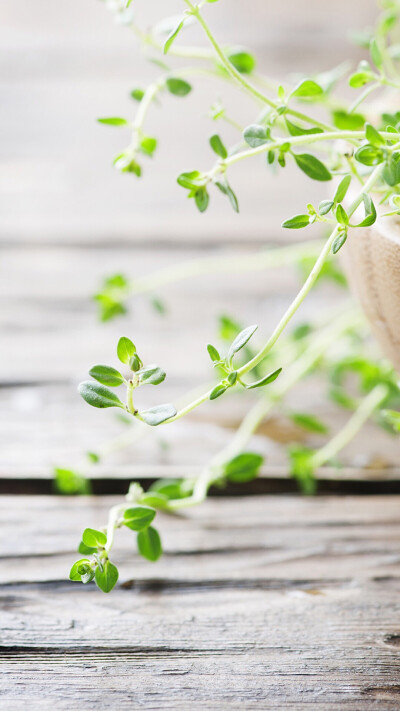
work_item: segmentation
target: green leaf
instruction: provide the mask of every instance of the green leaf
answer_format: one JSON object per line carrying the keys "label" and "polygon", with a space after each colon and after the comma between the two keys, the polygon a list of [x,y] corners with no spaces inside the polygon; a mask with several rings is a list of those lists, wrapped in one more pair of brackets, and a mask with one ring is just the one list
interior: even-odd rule
{"label": "green leaf", "polygon": [[233,371],[229,373],[227,379],[230,386],[234,386],[237,381],[238,374],[237,371]]}
{"label": "green leaf", "polygon": [[167,38],[167,39],[163,47],[163,53],[166,55],[174,41],[182,29],[184,25],[184,20],[181,20],[171,32]]}
{"label": "green leaf", "polygon": [[168,497],[162,493],[157,491],[151,491],[149,490],[142,495],[140,499],[140,503],[158,509],[165,509],[167,505],[168,501]]}
{"label": "green leaf", "polygon": [[95,580],[98,587],[105,593],[109,593],[115,586],[118,580],[118,570],[116,566],[112,564],[109,560],[106,560],[101,569],[99,565],[96,569],[95,576]]}
{"label": "green leaf", "polygon": [[394,187],[400,183],[400,152],[393,152],[386,162],[382,172],[383,178],[389,186]]}
{"label": "green leaf", "polygon": [[261,455],[249,452],[245,452],[238,455],[228,462],[225,466],[224,473],[228,480],[235,483],[245,483],[257,477],[259,469],[263,463],[264,459]]}
{"label": "green leaf", "polygon": [[285,122],[288,130],[291,136],[311,135],[323,132],[321,128],[315,127],[307,129],[299,126],[290,121],[289,119],[285,118]]}
{"label": "green leaf", "polygon": [[336,219],[339,223],[340,224],[344,226],[347,226],[349,222],[349,219],[347,214],[344,208],[339,204],[336,209],[335,213]]}
{"label": "green leaf", "polygon": [[150,365],[145,368],[139,371],[138,372],[141,384],[148,384],[157,385],[163,382],[166,377],[166,373],[159,366],[155,365]]}
{"label": "green leaf", "polygon": [[385,145],[385,141],[376,129],[371,124],[367,122],[365,126],[366,137],[369,143],[375,146]]}
{"label": "green leaf", "polygon": [[392,428],[396,432],[400,432],[400,412],[392,410],[382,410],[380,414],[382,415],[384,419]]}
{"label": "green leaf", "polygon": [[152,156],[157,146],[157,142],[156,138],[148,136],[145,136],[141,139],[140,144],[140,149],[145,155]]}
{"label": "green leaf", "polygon": [[228,388],[228,385],[225,385],[221,383],[214,387],[209,396],[209,400],[214,400],[221,396],[221,395],[225,393]]}
{"label": "green leaf", "polygon": [[383,60],[382,55],[375,38],[372,38],[370,42],[370,47],[369,47],[372,60],[376,67],[379,69],[381,68],[383,64]]}
{"label": "green leaf", "polygon": [[336,128],[340,130],[363,130],[365,122],[365,118],[362,114],[356,113],[348,113],[344,110],[335,110],[332,114],[333,122]]}
{"label": "green leaf", "polygon": [[54,470],[55,485],[57,492],[64,495],[85,494],[90,494],[90,484],[88,480],[78,472],[70,469],[55,467]]}
{"label": "green leaf", "polygon": [[313,450],[297,445],[293,445],[289,450],[290,466],[290,473],[292,477],[296,479],[303,493],[307,495],[311,495],[315,493],[316,489],[316,481],[314,475],[313,457],[314,453]]}
{"label": "green leaf", "polygon": [[311,432],[314,432],[320,434],[327,434],[328,430],[327,426],[318,418],[312,415],[304,413],[293,413],[288,416],[297,425]]}
{"label": "green leaf", "polygon": [[345,175],[340,182],[338,186],[335,194],[333,199],[335,203],[341,203],[346,195],[351,182],[351,175]]}
{"label": "green leaf", "polygon": [[107,538],[106,534],[101,531],[94,529],[90,528],[86,528],[82,535],[82,541],[87,547],[92,548],[96,548],[105,546],[107,542]]}
{"label": "green leaf", "polygon": [[142,531],[150,525],[156,515],[156,511],[152,508],[140,506],[136,506],[125,510],[123,520],[123,524],[132,530],[137,531]]}
{"label": "green leaf", "polygon": [[374,76],[369,72],[359,71],[352,74],[349,79],[349,83],[350,87],[355,88],[361,88],[372,80]]}
{"label": "green leaf", "polygon": [[246,51],[240,50],[242,51],[233,51],[227,54],[228,59],[238,72],[244,74],[248,74],[252,73],[256,65],[256,61],[253,55]]}
{"label": "green leaf", "polygon": [[256,382],[250,384],[245,387],[248,389],[252,389],[264,386],[271,383],[276,380],[282,371],[281,367],[265,376]]}
{"label": "green leaf", "polygon": [[251,124],[244,129],[243,133],[243,137],[246,142],[251,148],[255,148],[262,145],[266,143],[270,140],[270,135],[268,130],[265,126],[257,124]]}
{"label": "green leaf", "polygon": [[324,93],[322,87],[313,80],[302,80],[291,93],[291,96],[308,98],[318,96]]}
{"label": "green leaf", "polygon": [[154,494],[156,493],[162,496],[168,500],[179,499],[187,497],[192,491],[193,487],[189,482],[182,479],[174,479],[164,478],[153,483],[147,493]]}
{"label": "green leaf", "polygon": [[179,185],[187,189],[192,190],[193,188],[202,187],[205,181],[205,176],[198,171],[191,171],[182,173],[178,176],[177,181]]}
{"label": "green leaf", "polygon": [[235,212],[239,213],[239,207],[238,200],[236,195],[228,183],[226,183],[226,193],[229,199],[230,203],[233,208]]}
{"label": "green leaf", "polygon": [[216,348],[210,344],[207,345],[207,350],[210,357],[213,362],[221,361],[220,360],[220,355]]}
{"label": "green leaf", "polygon": [[94,553],[97,552],[97,547],[88,546],[82,541],[81,541],[78,547],[78,552],[85,555],[89,555]]}
{"label": "green leaf", "polygon": [[324,200],[319,203],[319,205],[318,210],[320,215],[323,215],[328,214],[334,205],[334,201],[332,200]]}
{"label": "green leaf", "polygon": [[194,196],[196,205],[198,209],[201,213],[205,212],[208,206],[209,202],[209,195],[205,186],[200,188],[196,189]]}
{"label": "green leaf", "polygon": [[310,216],[305,214],[300,214],[288,219],[283,222],[282,225],[283,228],[296,229],[304,228],[310,224]]}
{"label": "green leaf", "polygon": [[294,154],[294,158],[298,166],[306,175],[312,179],[320,181],[327,181],[331,180],[332,176],[330,172],[322,162],[314,156],[310,154]]}
{"label": "green leaf", "polygon": [[141,368],[143,364],[137,353],[134,353],[129,359],[129,368],[134,372],[138,372]]}
{"label": "green leaf", "polygon": [[109,118],[98,118],[97,121],[102,124],[107,125],[119,127],[122,126],[128,126],[131,124],[126,119],[119,117],[111,117]]}
{"label": "green leaf", "polygon": [[69,579],[73,581],[77,581],[82,582],[82,575],[86,575],[91,568],[89,559],[81,559],[76,561],[71,568],[69,575]]}
{"label": "green leaf", "polygon": [[156,426],[169,419],[175,416],[177,412],[174,406],[169,403],[159,405],[149,409],[139,412],[140,419],[141,419],[147,424],[151,426]]}
{"label": "green leaf", "polygon": [[381,149],[370,144],[366,144],[357,149],[354,156],[357,161],[365,165],[370,166],[374,166],[382,163],[384,159],[384,155]]}
{"label": "green leaf", "polygon": [[126,408],[116,394],[103,385],[90,381],[83,381],[78,387],[78,391],[82,398],[90,405],[94,407],[100,408],[119,407],[123,409]]}
{"label": "green leaf", "polygon": [[258,327],[257,325],[251,325],[240,332],[236,337],[232,343],[229,349],[227,357],[228,361],[230,362],[235,354],[241,350],[247,343],[254,334]]}
{"label": "green leaf", "polygon": [[219,135],[215,134],[209,138],[209,142],[212,149],[217,155],[223,159],[227,158],[228,154],[227,150],[222,141]]}
{"label": "green leaf", "polygon": [[145,92],[141,89],[140,89],[136,88],[138,89],[133,89],[130,93],[131,98],[139,102],[141,101],[143,97]]}
{"label": "green leaf", "polygon": [[176,96],[183,97],[189,94],[192,90],[192,86],[186,81],[182,79],[174,77],[169,77],[166,81],[166,87],[170,93]]}
{"label": "green leaf", "polygon": [[138,533],[137,539],[138,549],[140,554],[149,561],[154,562],[158,560],[162,553],[162,549],[160,537],[158,531],[150,525],[148,528]]}
{"label": "green leaf", "polygon": [[369,194],[363,193],[362,197],[363,197],[364,208],[365,212],[365,216],[363,220],[357,225],[359,227],[370,226],[375,223],[377,216],[376,209],[372,199]]}
{"label": "green leaf", "polygon": [[344,231],[340,233],[339,234],[334,241],[332,246],[332,250],[333,254],[336,254],[342,247],[345,243],[347,239],[347,233],[348,232]]}
{"label": "green leaf", "polygon": [[126,337],[121,337],[118,342],[117,349],[117,354],[120,361],[125,364],[129,364],[129,360],[136,352],[136,347],[130,339]]}
{"label": "green leaf", "polygon": [[91,368],[88,374],[102,384],[115,387],[121,385],[124,381],[123,376],[115,369],[109,366],[101,365],[96,365]]}

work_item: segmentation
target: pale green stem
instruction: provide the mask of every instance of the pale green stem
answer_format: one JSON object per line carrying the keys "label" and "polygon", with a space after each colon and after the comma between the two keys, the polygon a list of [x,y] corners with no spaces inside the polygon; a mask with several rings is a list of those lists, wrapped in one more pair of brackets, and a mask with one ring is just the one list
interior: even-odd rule
{"label": "pale green stem", "polygon": [[[263,360],[270,351],[314,285],[331,250],[333,244],[340,231],[341,226],[337,224],[324,246],[308,277],[303,286],[287,310],[263,348],[247,363],[238,370],[238,378],[252,370]],[[382,166],[378,165],[373,171],[364,185],[363,190],[358,195],[352,203],[348,211],[349,217],[353,214],[362,201],[362,196],[364,192],[368,193],[378,179],[382,170]],[[162,423],[162,425],[168,424],[179,419],[187,414],[209,399],[212,389],[210,390],[182,409],[173,417]]]}
{"label": "pale green stem", "polygon": [[314,366],[331,344],[336,341],[341,334],[350,328],[354,328],[362,320],[361,316],[351,309],[335,321],[333,325],[328,327],[310,339],[310,343],[306,351],[296,359],[286,371],[280,376],[272,390],[255,404],[246,415],[230,443],[216,456],[197,478],[192,495],[184,499],[171,500],[168,505],[169,510],[176,510],[201,503],[206,497],[209,487],[223,476],[224,466],[231,459],[242,451],[265,417],[273,408]]}
{"label": "pale green stem", "polygon": [[211,257],[183,263],[166,268],[141,279],[132,281],[129,287],[129,292],[133,294],[150,292],[175,282],[203,275],[229,273],[238,273],[275,268],[292,264],[301,259],[315,256],[322,246],[322,240],[315,240],[298,245],[294,245],[266,250],[252,254],[248,254]]}
{"label": "pale green stem", "polygon": [[319,467],[331,460],[354,438],[368,419],[379,407],[388,395],[388,387],[382,384],[376,386],[362,402],[343,428],[334,438],[312,456],[311,462],[315,468]]}
{"label": "pale green stem", "polygon": [[368,86],[357,98],[351,105],[348,110],[349,114],[353,113],[358,106],[374,91],[382,85],[378,81]]}

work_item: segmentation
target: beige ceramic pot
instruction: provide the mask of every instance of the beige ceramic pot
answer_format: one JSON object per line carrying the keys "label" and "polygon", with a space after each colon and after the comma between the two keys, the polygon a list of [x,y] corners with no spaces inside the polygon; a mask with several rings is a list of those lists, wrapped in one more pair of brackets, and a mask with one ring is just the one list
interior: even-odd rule
{"label": "beige ceramic pot", "polygon": [[379,342],[385,355],[400,373],[400,221],[395,218],[378,219],[376,223],[369,228],[354,230],[347,241],[343,251],[343,257],[348,278],[351,286],[356,293],[370,323],[372,331]]}

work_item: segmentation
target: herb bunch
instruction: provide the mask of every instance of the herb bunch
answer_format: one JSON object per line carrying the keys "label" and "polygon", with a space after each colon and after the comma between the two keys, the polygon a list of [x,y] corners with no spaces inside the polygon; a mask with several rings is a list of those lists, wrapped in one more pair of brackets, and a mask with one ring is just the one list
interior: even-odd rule
{"label": "herb bunch", "polygon": [[[237,213],[240,204],[229,177],[229,170],[234,164],[261,156],[270,168],[283,171],[292,162],[306,178],[323,183],[335,182],[328,199],[325,187],[318,206],[308,203],[301,214],[286,217],[281,226],[286,229],[303,229],[320,222],[330,231],[324,243],[281,249],[277,262],[313,260],[301,288],[269,336],[258,349],[248,349],[257,326],[248,326],[236,334],[223,357],[213,344],[207,347],[218,380],[180,410],[167,403],[143,410],[136,404],[136,389],[146,384],[159,385],[166,377],[160,366],[143,364],[132,341],[124,336],[117,345],[117,356],[130,373],[123,374],[112,366],[96,365],[89,371],[93,379],[78,386],[84,401],[97,408],[119,407],[135,420],[155,427],[176,421],[206,401],[213,400],[237,388],[262,388],[260,400],[246,415],[230,445],[213,460],[197,479],[157,483],[146,494],[137,483],[131,485],[125,504],[112,509],[106,530],[85,529],[79,551],[93,557],[81,559],[72,567],[70,578],[87,583],[92,580],[106,593],[117,583],[118,571],[109,558],[116,529],[124,525],[137,533],[138,553],[155,562],[161,553],[161,541],[153,523],[157,510],[174,511],[203,501],[211,485],[251,480],[263,464],[260,455],[245,450],[248,440],[266,415],[300,379],[319,366],[335,339],[357,332],[357,315],[341,314],[329,325],[299,338],[284,333],[302,303],[324,272],[338,273],[332,262],[353,230],[373,226],[379,214],[383,219],[400,214],[400,112],[391,108],[400,88],[400,46],[392,41],[399,26],[400,0],[382,0],[376,28],[361,39],[369,54],[347,78],[356,98],[349,104],[333,93],[343,76],[343,68],[302,78],[293,86],[280,85],[258,73],[255,59],[249,51],[220,45],[206,19],[215,0],[183,0],[184,10],[179,20],[143,31],[135,21],[134,2],[118,0],[111,5],[120,22],[128,26],[140,41],[145,51],[159,52],[163,58],[155,63],[163,72],[146,87],[133,89],[130,96],[139,105],[134,119],[113,116],[98,119],[103,124],[129,132],[129,144],[114,158],[115,169],[141,179],[144,159],[157,155],[157,138],[146,133],[146,119],[155,101],[165,92],[181,99],[190,96],[196,75],[235,85],[255,102],[255,110],[244,130],[219,102],[208,111],[213,121],[232,125],[241,133],[233,147],[227,147],[220,133],[214,131],[207,141],[216,158],[212,167],[183,171],[176,180],[201,213],[208,210],[214,190],[220,191]],[[307,494],[315,490],[315,469],[334,459],[369,417],[381,411],[381,421],[399,431],[399,390],[392,367],[355,355],[327,367],[338,402],[354,411],[344,428],[318,451],[295,445],[290,450],[291,471]],[[183,275],[177,270],[134,283],[122,274],[110,275],[97,295],[102,321],[126,313],[126,303],[132,294],[149,292]],[[191,22],[198,22],[209,44],[197,48],[180,44],[185,30]],[[359,374],[362,398],[351,399],[342,383],[349,369]],[[305,413],[297,413],[297,423],[313,431],[324,426]],[[186,275],[221,269],[216,260],[207,266],[192,265]],[[266,266],[274,264],[274,249],[265,254]],[[171,70],[164,57],[179,59],[179,65]],[[114,387],[125,387],[124,401],[115,394]],[[381,108],[369,102],[374,93],[378,92]],[[250,268],[261,268],[259,261],[249,259]],[[162,312],[163,304],[156,298],[153,305]]]}

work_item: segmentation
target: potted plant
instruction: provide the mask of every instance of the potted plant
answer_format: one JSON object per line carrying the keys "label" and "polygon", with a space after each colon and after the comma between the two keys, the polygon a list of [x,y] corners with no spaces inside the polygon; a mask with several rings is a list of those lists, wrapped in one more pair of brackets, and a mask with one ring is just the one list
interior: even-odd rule
{"label": "potted plant", "polygon": [[[239,211],[239,200],[231,184],[230,167],[237,163],[246,164],[260,155],[271,168],[282,171],[291,162],[299,169],[299,180],[310,179],[323,183],[319,205],[307,204],[301,214],[284,216],[283,229],[301,230],[321,222],[329,230],[326,240],[281,248],[240,259],[242,269],[256,269],[291,262],[311,265],[301,288],[261,347],[253,350],[251,340],[258,326],[252,324],[236,333],[223,354],[211,343],[207,347],[216,375],[214,384],[181,408],[166,402],[144,410],[140,405],[140,386],[161,384],[167,375],[160,366],[143,362],[131,338],[120,337],[116,354],[123,366],[95,365],[89,371],[91,378],[78,386],[82,398],[95,408],[119,407],[142,428],[169,425],[209,400],[215,400],[236,389],[257,390],[261,397],[249,410],[230,444],[195,479],[156,482],[147,493],[136,483],[131,484],[125,501],[111,510],[107,526],[102,530],[85,528],[78,551],[84,556],[73,565],[69,578],[86,583],[94,579],[101,590],[108,593],[118,580],[118,570],[110,559],[116,530],[124,525],[136,533],[139,553],[151,561],[157,560],[163,549],[154,521],[158,510],[174,511],[203,502],[212,484],[249,481],[257,475],[263,460],[259,454],[247,450],[247,442],[267,414],[278,404],[296,383],[317,367],[328,374],[333,384],[331,393],[337,402],[354,411],[343,428],[320,449],[310,449],[298,443],[289,449],[290,471],[307,494],[315,489],[314,469],[334,459],[370,416],[378,414],[385,423],[400,431],[399,394],[395,370],[387,361],[369,359],[364,353],[363,319],[356,310],[341,311],[318,328],[302,327],[290,331],[291,320],[323,274],[341,279],[335,265],[336,255],[343,250],[351,277],[371,324],[393,366],[400,367],[400,265],[397,217],[400,213],[400,112],[392,108],[393,97],[400,96],[399,46],[390,41],[399,24],[400,0],[385,0],[375,28],[362,42],[370,55],[347,78],[356,98],[350,103],[335,98],[334,90],[343,78],[343,68],[300,78],[293,86],[279,85],[257,73],[255,58],[248,50],[221,45],[211,30],[213,0],[184,0],[182,16],[144,32],[136,22],[130,0],[116,0],[111,6],[121,22],[131,29],[146,50],[162,55],[157,64],[158,76],[145,88],[133,89],[132,98],[139,103],[134,119],[115,116],[98,119],[102,123],[128,132],[128,144],[113,160],[116,169],[140,179],[145,158],[157,154],[157,139],[146,132],[146,118],[155,100],[165,92],[181,98],[189,96],[197,73],[234,85],[254,101],[254,113],[233,147],[228,148],[220,134],[214,130],[208,141],[216,159],[213,165],[182,172],[176,180],[201,214],[208,209],[214,191],[221,191],[232,210]],[[183,276],[180,268],[155,274],[153,280],[131,283],[127,277],[111,274],[96,297],[103,321],[124,313],[129,296]],[[238,267],[238,258],[204,260],[188,267],[186,276]],[[194,21],[199,24],[208,43],[205,48],[182,45],[185,28]],[[323,424],[304,412],[292,417],[298,425],[323,433]],[[361,390],[357,397],[346,390],[346,375],[349,371],[357,373]],[[212,119],[236,124],[221,105],[212,106]],[[351,345],[333,362],[328,355],[339,338]],[[164,65],[163,55],[179,60],[173,71]],[[73,475],[79,483],[79,475],[60,468],[57,476]],[[375,92],[379,97],[379,112],[370,102]],[[91,462],[98,461],[98,454],[91,453]]]}

